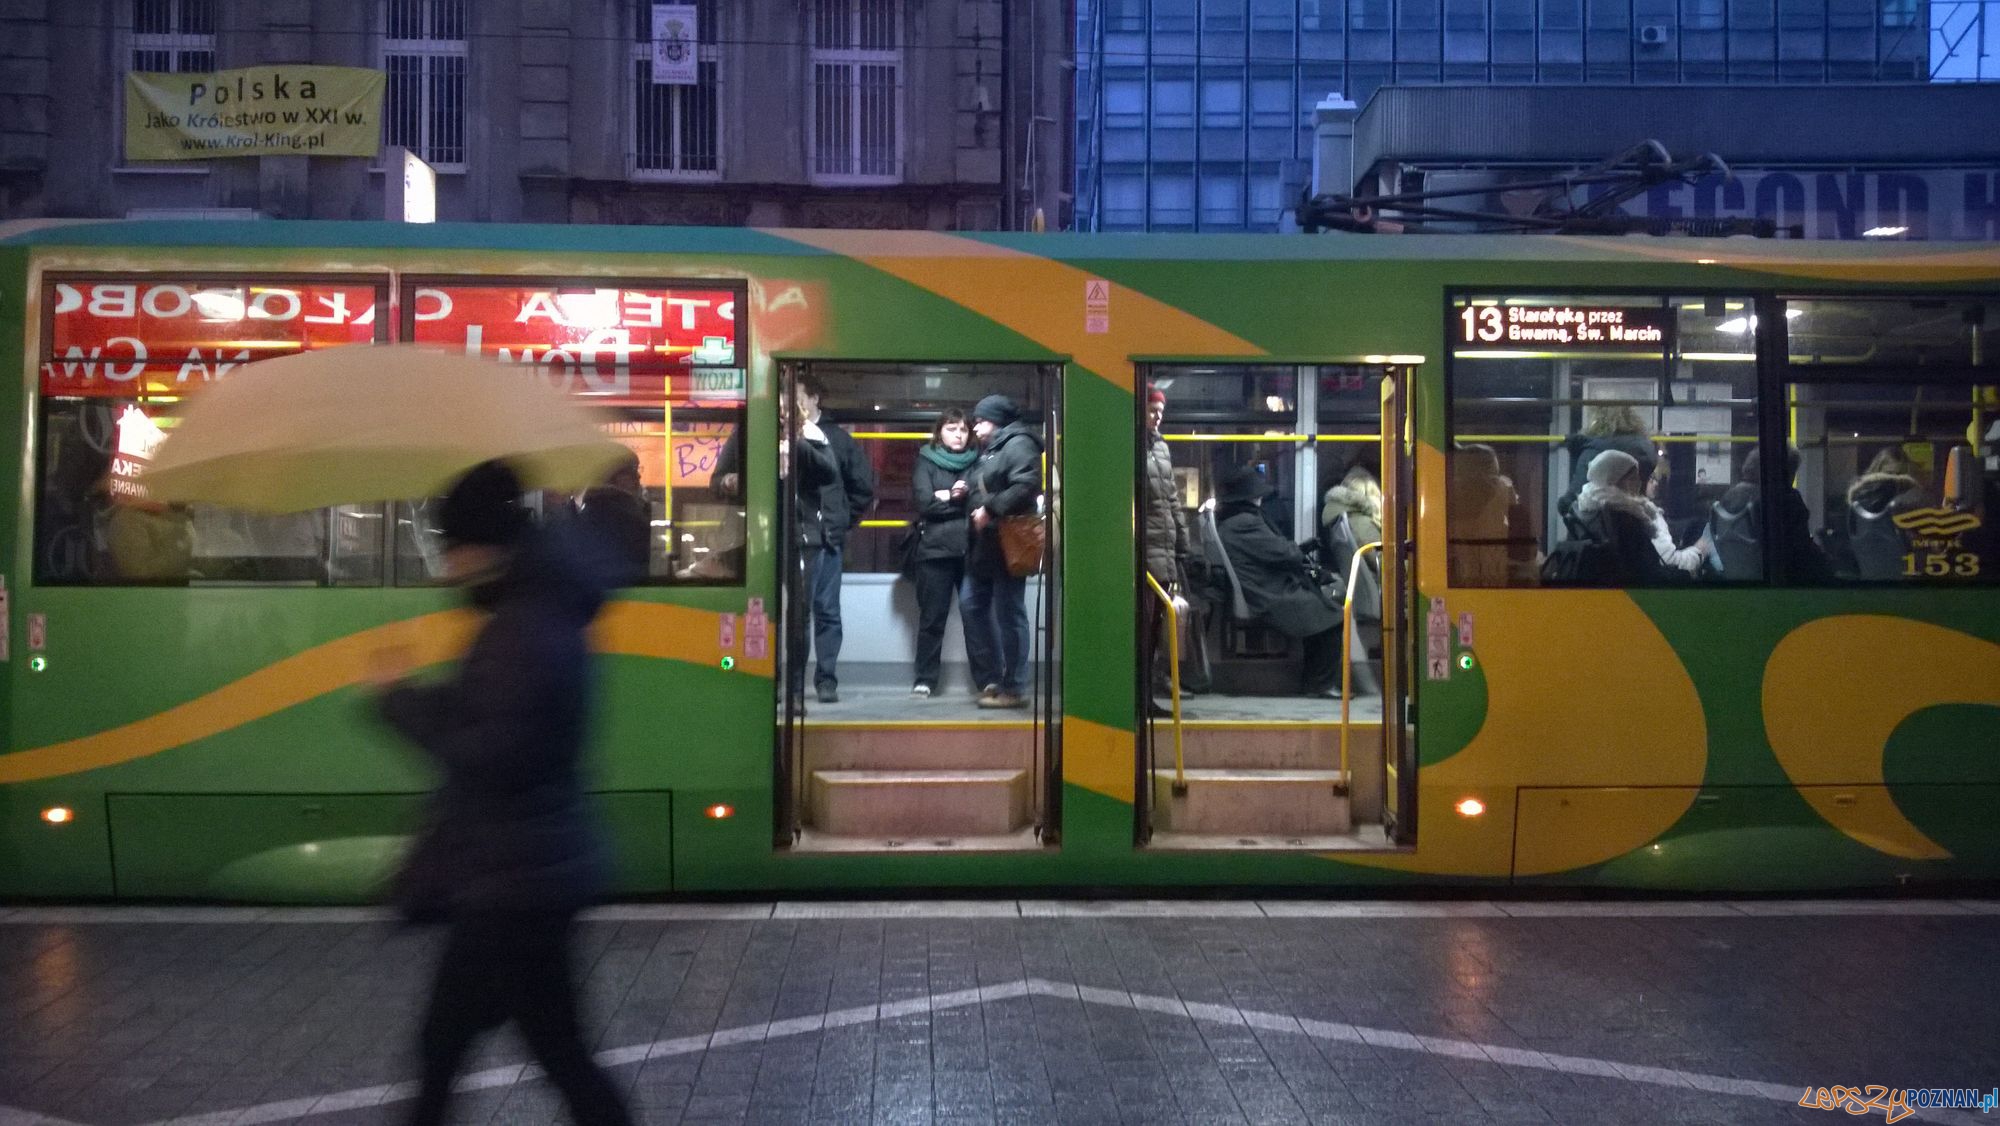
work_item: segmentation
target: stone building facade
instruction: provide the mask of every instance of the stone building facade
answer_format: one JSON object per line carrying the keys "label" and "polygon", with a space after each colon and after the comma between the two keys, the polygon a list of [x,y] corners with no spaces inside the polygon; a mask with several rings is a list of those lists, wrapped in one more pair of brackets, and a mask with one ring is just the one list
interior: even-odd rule
{"label": "stone building facade", "polygon": [[209,70],[282,62],[377,68],[386,71],[385,142],[405,144],[439,169],[438,220],[970,229],[1011,229],[1066,221],[1069,17],[1055,0],[696,0],[701,80],[682,87],[651,82],[651,3],[628,0],[0,0],[0,205],[8,217],[114,217],[157,213],[360,220],[384,215],[380,158],[250,157],[170,164],[128,163],[122,152],[123,81],[127,70]]}

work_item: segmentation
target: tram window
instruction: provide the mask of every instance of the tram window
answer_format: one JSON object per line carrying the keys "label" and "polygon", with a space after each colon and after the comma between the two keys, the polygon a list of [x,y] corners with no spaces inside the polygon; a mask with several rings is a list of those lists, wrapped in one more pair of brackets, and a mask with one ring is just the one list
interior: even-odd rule
{"label": "tram window", "polygon": [[1273,489],[1261,504],[1273,527],[1289,537],[1295,532],[1294,499],[1300,488],[1294,455],[1303,439],[1298,420],[1299,368],[1291,365],[1161,366],[1150,369],[1149,386],[1165,394],[1167,401],[1162,428],[1190,510],[1215,496],[1219,483],[1240,466],[1256,466]]}
{"label": "tram window", "polygon": [[378,585],[382,577],[382,508],[378,505],[345,506],[282,516],[262,515],[205,505],[166,505],[149,500],[125,469],[144,456],[172,425],[175,404],[113,399],[46,400],[44,407],[36,527],[35,581],[45,585],[174,585],[195,583],[305,585]]}
{"label": "tram window", "polygon": [[[1548,583],[1637,586],[1762,580],[1762,547],[1742,544],[1741,503],[1754,495],[1756,434],[1755,320],[1748,296],[1496,296],[1460,297],[1451,308],[1450,426],[1452,438],[1447,499],[1450,578],[1454,585],[1480,587],[1536,586]],[[1579,548],[1562,549],[1558,565],[1547,564],[1562,542],[1608,541],[1613,550],[1587,553],[1600,574],[1558,577]],[[1631,461],[1612,459],[1593,485],[1589,468],[1606,451]],[[1649,530],[1650,552],[1638,550],[1636,535]]]}
{"label": "tram window", "polygon": [[[622,282],[616,289],[578,280],[488,280],[406,279],[411,298],[403,303],[405,339],[489,355],[504,364],[524,365],[609,416],[608,434],[629,449],[632,459],[593,490],[569,496],[548,492],[529,498],[544,520],[603,521],[634,585],[740,585],[744,580],[745,511],[740,444],[747,402],[742,289],[711,281]],[[430,503],[397,506],[394,575],[399,586],[437,582],[438,553],[429,524]],[[721,462],[736,458],[735,472]]]}
{"label": "tram window", "polygon": [[1328,365],[1315,368],[1318,424],[1316,434],[1320,536],[1324,541],[1331,535],[1330,524],[1345,512],[1364,541],[1381,533],[1381,458],[1382,368],[1347,365]]}
{"label": "tram window", "polygon": [[1028,420],[1039,418],[1043,410],[1038,374],[1031,366],[967,364],[865,364],[815,363],[810,378],[822,389],[821,420],[847,429],[873,473],[873,504],[849,534],[841,553],[844,573],[894,574],[901,569],[901,546],[918,509],[911,489],[919,448],[930,438],[940,413],[952,407],[970,414],[979,399],[988,394],[1003,394],[1014,400]]}
{"label": "tram window", "polygon": [[1807,299],[1787,301],[1787,351],[1791,363],[1856,368],[1903,368],[1991,363],[1991,351],[2000,332],[2000,299],[1942,297],[1921,299]]}
{"label": "tram window", "polygon": [[2000,516],[2000,399],[1992,387],[1960,383],[1843,382],[1795,382],[1787,387],[1788,422],[1799,457],[1797,487],[1811,539],[1792,543],[1790,573],[1799,581],[1958,585],[1992,584],[2000,580],[2000,542],[1993,525]]}

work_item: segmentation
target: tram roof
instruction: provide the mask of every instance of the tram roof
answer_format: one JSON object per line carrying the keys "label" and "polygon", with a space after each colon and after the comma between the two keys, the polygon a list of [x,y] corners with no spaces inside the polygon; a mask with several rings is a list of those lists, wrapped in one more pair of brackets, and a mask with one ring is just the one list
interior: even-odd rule
{"label": "tram roof", "polygon": [[1773,269],[1789,265],[1938,267],[1959,276],[2000,276],[2000,242],[1841,241],[1471,234],[1379,235],[968,233],[474,223],[417,224],[350,221],[155,219],[151,220],[19,220],[0,223],[0,246],[53,247],[450,250],[566,253],[731,255],[880,258],[951,257],[975,258],[1016,253],[1057,260],[1266,261],[1478,261],[1724,264]]}

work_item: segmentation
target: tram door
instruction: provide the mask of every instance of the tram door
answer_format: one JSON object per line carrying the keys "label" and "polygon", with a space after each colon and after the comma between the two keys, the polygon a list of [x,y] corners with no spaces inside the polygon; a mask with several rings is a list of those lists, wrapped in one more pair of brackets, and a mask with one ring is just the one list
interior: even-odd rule
{"label": "tram door", "polygon": [[[777,526],[781,583],[777,675],[779,746],[774,765],[775,842],[807,851],[982,851],[1033,848],[1056,843],[1060,818],[1060,556],[1060,367],[1026,364],[931,364],[812,361],[780,367],[781,510]],[[977,508],[1005,509],[1009,526],[973,527]]]}
{"label": "tram door", "polygon": [[1390,365],[1175,365],[1145,367],[1138,410],[1139,614],[1139,740],[1135,838],[1153,848],[1340,849],[1393,847],[1407,842],[1414,775],[1407,719],[1411,476],[1403,368]]}

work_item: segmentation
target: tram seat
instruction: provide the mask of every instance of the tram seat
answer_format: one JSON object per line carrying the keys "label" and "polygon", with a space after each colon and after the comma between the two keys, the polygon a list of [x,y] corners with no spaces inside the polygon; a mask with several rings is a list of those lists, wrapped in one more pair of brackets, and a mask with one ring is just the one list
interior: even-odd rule
{"label": "tram seat", "polygon": [[1221,571],[1226,577],[1229,599],[1230,619],[1240,623],[1250,623],[1256,620],[1248,605],[1235,569],[1223,545],[1215,519],[1215,502],[1213,498],[1202,503],[1198,511],[1198,520],[1204,554],[1212,565],[1219,564]]}
{"label": "tram seat", "polygon": [[[1287,666],[1303,657],[1302,645],[1295,639],[1264,624],[1249,607],[1232,561],[1224,548],[1214,514],[1215,502],[1211,497],[1199,507],[1197,520],[1202,553],[1209,562],[1210,572],[1222,574],[1227,590],[1227,612],[1217,615],[1221,659],[1210,675],[1214,690],[1225,693],[1283,694],[1292,676],[1272,670],[1276,662]],[[1228,666],[1234,662],[1239,666],[1232,670]],[[1243,662],[1256,662],[1248,668]]]}

